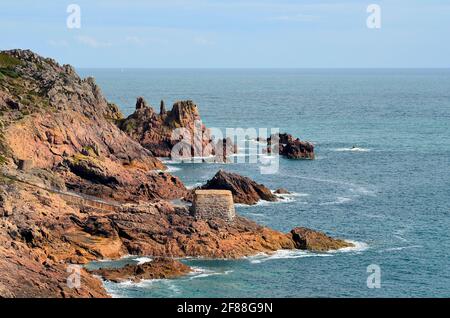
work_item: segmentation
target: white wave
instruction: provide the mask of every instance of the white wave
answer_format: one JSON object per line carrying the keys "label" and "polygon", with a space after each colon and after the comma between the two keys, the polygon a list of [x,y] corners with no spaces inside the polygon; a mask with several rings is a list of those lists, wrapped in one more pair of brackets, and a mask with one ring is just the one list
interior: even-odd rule
{"label": "white wave", "polygon": [[357,241],[349,240],[345,240],[346,242],[351,243],[354,245],[354,246],[342,248],[341,249],[328,251],[327,253],[331,253],[350,252],[354,252],[359,253],[368,249],[369,247],[367,243]]}
{"label": "white wave", "polygon": [[347,203],[353,200],[351,198],[343,197],[337,197],[335,201],[327,202],[320,203],[320,205],[335,205]]}
{"label": "white wave", "polygon": [[259,200],[256,204],[252,205],[237,203],[236,202],[235,207],[249,207],[262,206],[266,206],[274,204],[287,203],[295,201],[297,197],[306,197],[310,195],[311,194],[303,193],[296,193],[296,192],[288,194],[277,194],[273,193],[274,191],[275,190],[271,190],[273,194],[277,197],[278,201],[273,201]]}
{"label": "white wave", "polygon": [[402,228],[404,229],[398,229],[393,232],[393,237],[394,237],[404,242],[408,242],[408,240],[404,238],[404,236],[408,230],[407,228]]}
{"label": "white wave", "polygon": [[274,195],[280,197],[303,197],[310,196],[310,194],[306,193],[291,192],[286,194],[281,194],[275,193],[274,194],[275,190],[271,190]]}
{"label": "white wave", "polygon": [[173,161],[171,158],[167,157],[158,157],[159,160],[164,164],[175,164],[178,162]]}
{"label": "white wave", "polygon": [[171,165],[166,165],[167,169],[166,168],[166,172],[173,172],[182,170],[183,169],[179,167],[169,166]]}
{"label": "white wave", "polygon": [[167,287],[170,290],[176,294],[180,294],[181,292],[181,291],[174,282],[173,280],[164,280],[163,282]]}
{"label": "white wave", "polygon": [[162,172],[162,173],[166,172],[171,173],[173,172],[182,170],[182,168],[180,167],[176,167],[169,165],[165,164],[167,169],[163,170],[159,169],[157,170],[153,170],[153,173],[157,174]]}
{"label": "white wave", "polygon": [[267,206],[273,204],[275,204],[286,203],[286,202],[282,200],[274,201],[259,200],[257,203],[252,205],[240,203],[236,203],[235,206],[236,207],[244,207],[246,208],[260,206]]}
{"label": "white wave", "polygon": [[400,240],[404,242],[408,242],[408,240],[403,237],[399,235],[395,235],[394,233],[393,237],[398,238],[396,239]]}
{"label": "white wave", "polygon": [[372,149],[357,147],[352,147],[350,148],[336,148],[332,149],[333,151],[340,152],[370,152],[371,150]]}
{"label": "white wave", "polygon": [[407,249],[417,248],[421,248],[424,246],[418,245],[412,245],[410,246],[396,247],[384,249],[385,250],[381,250],[378,252],[386,252],[399,251]]}
{"label": "white wave", "polygon": [[266,261],[284,259],[292,259],[310,257],[328,257],[333,255],[328,254],[311,252],[302,250],[279,250],[271,254],[261,253],[257,254],[253,256],[246,257],[252,264],[256,264],[261,263]]}
{"label": "white wave", "polygon": [[351,193],[356,193],[366,195],[370,195],[374,196],[375,192],[372,190],[367,189],[366,187],[355,184],[351,182],[336,180],[322,178],[301,176],[289,175],[284,174],[284,176],[306,180],[310,180],[311,181],[342,185],[350,187],[348,189]]}
{"label": "white wave", "polygon": [[149,257],[139,257],[134,259],[134,261],[138,262],[137,263],[137,265],[141,265],[145,263],[151,262],[153,259]]}
{"label": "white wave", "polygon": [[199,182],[196,183],[187,185],[184,186],[189,190],[191,190],[195,188],[203,185],[203,183]]}
{"label": "white wave", "polygon": [[[98,263],[111,262],[117,261],[117,259],[113,259],[105,258],[103,259],[99,259],[94,261],[97,263],[98,261]],[[132,258],[136,256],[131,254],[127,254],[122,256],[118,259],[122,260]]]}
{"label": "white wave", "polygon": [[267,217],[267,215],[260,213],[247,213],[246,215],[254,216],[259,217]]}
{"label": "white wave", "polygon": [[371,196],[375,196],[375,192],[366,188],[362,186],[357,186],[355,187],[350,187],[348,190],[353,193],[357,193],[359,194]]}
{"label": "white wave", "polygon": [[199,267],[191,267],[192,270],[190,274],[189,273],[190,277],[189,279],[194,279],[201,278],[218,275],[228,275],[228,274],[233,272],[233,270],[229,270],[221,272],[215,271],[212,270]]}

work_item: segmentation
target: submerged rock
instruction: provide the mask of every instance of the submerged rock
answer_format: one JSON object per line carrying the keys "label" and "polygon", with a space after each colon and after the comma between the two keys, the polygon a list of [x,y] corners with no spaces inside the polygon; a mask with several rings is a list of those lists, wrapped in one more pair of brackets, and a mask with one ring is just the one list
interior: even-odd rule
{"label": "submerged rock", "polygon": [[289,194],[291,193],[287,190],[283,188],[280,188],[276,190],[273,192],[276,194]]}
{"label": "submerged rock", "polygon": [[214,177],[201,187],[201,189],[231,190],[233,196],[234,202],[239,203],[252,205],[261,200],[270,201],[278,201],[277,197],[268,188],[261,184],[259,184],[247,177],[234,173],[226,172],[222,170],[219,170]]}
{"label": "submerged rock", "polygon": [[118,283],[125,281],[129,281],[138,282],[145,279],[168,279],[188,274],[191,270],[191,268],[177,260],[166,258],[155,258],[149,262],[133,265],[127,265],[121,268],[110,269],[108,268],[100,269],[91,271],[92,274],[98,275],[107,280]]}

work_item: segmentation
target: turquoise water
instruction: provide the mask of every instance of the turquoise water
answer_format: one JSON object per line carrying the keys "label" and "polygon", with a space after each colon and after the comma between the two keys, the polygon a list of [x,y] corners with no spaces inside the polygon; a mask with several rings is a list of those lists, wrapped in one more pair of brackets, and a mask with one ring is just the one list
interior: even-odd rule
{"label": "turquoise water", "polygon": [[[146,281],[136,284],[106,284],[107,289],[115,296],[128,297],[316,297],[320,296],[343,297],[450,297],[450,289],[450,70],[101,70],[80,70],[82,76],[93,75],[109,100],[116,102],[126,114],[132,113],[136,97],[142,95],[157,109],[162,97],[169,106],[177,99],[192,99],[198,104],[204,122],[210,127],[275,127],[315,143],[317,155],[316,161],[292,161],[280,159],[279,173],[263,176],[255,164],[167,164],[188,185],[193,186],[212,177],[220,167],[251,177],[273,189],[283,187],[297,194],[280,203],[262,204],[252,207],[236,206],[237,213],[282,231],[301,225],[324,231],[331,235],[358,242],[356,249],[334,253],[280,252],[272,256],[262,255],[239,260],[182,260],[195,268],[195,273],[178,279]],[[369,289],[365,283],[369,274],[365,271],[371,263],[381,267],[381,289]],[[135,262],[132,258],[113,263]]]}

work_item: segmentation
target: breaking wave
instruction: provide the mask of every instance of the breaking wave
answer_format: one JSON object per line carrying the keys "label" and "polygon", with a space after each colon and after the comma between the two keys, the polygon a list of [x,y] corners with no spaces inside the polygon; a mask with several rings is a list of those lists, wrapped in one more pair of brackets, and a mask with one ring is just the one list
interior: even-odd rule
{"label": "breaking wave", "polygon": [[320,205],[337,205],[347,203],[351,201],[352,201],[352,199],[347,197],[337,197],[335,201],[327,202],[320,203]]}
{"label": "breaking wave", "polygon": [[227,275],[233,272],[233,270],[219,271],[214,271],[212,270],[199,267],[191,267],[192,269],[191,273],[188,275],[190,275],[189,279],[194,279],[203,278],[211,276],[222,275]]}
{"label": "breaking wave", "polygon": [[378,251],[381,253],[384,252],[392,252],[399,251],[407,249],[420,248],[424,247],[420,245],[410,245],[412,246],[395,247],[389,248],[382,250]]}
{"label": "breaking wave", "polygon": [[261,253],[257,254],[253,256],[244,257],[252,264],[256,264],[272,260],[287,259],[292,259],[310,257],[328,257],[333,255],[322,253],[318,253],[301,250],[279,250],[271,254]]}
{"label": "breaking wave", "polygon": [[336,148],[332,149],[333,151],[340,152],[370,152],[371,150],[372,149],[357,147],[352,147],[350,148]]}
{"label": "breaking wave", "polygon": [[[295,193],[283,194],[274,194],[278,199],[278,201],[273,201],[259,200],[256,204],[252,205],[244,204],[240,203],[236,203],[234,207],[245,207],[266,206],[276,204],[288,203],[296,201],[296,198],[301,197],[306,197],[310,195],[307,193],[297,193],[293,192]],[[272,193],[274,192],[272,189]]]}
{"label": "breaking wave", "polygon": [[369,247],[367,243],[357,241],[349,240],[345,240],[346,242],[351,243],[355,246],[342,248],[337,250],[330,251],[326,252],[330,254],[336,253],[340,253],[353,252],[359,253],[364,251],[368,249]]}
{"label": "breaking wave", "polygon": [[137,262],[137,265],[143,265],[141,264],[147,263],[153,261],[153,259],[149,257],[138,257],[133,260]]}

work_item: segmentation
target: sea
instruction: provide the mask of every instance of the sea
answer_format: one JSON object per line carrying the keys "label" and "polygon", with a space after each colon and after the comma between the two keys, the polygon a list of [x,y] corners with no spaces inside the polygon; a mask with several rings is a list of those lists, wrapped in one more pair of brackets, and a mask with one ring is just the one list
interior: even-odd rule
{"label": "sea", "polygon": [[[315,144],[316,160],[290,160],[279,157],[279,166],[272,173],[262,174],[259,163],[242,153],[239,163],[180,163],[163,158],[170,171],[179,177],[190,188],[208,181],[220,168],[247,176],[272,189],[285,188],[292,193],[276,203],[262,202],[254,206],[236,205],[236,213],[285,233],[297,226],[304,226],[353,242],[356,247],[332,252],[278,251],[271,255],[260,254],[236,260],[221,260],[190,258],[180,260],[193,268],[193,272],[181,278],[118,283],[103,282],[112,297],[397,297],[450,297],[450,69],[79,69],[81,76],[94,76],[108,100],[116,103],[126,116],[133,112],[137,96],[143,96],[158,112],[161,98],[169,110],[175,101],[190,99],[198,105],[204,125],[224,130],[228,128],[278,129]],[[150,261],[147,257],[128,256],[120,260],[95,262],[87,265],[92,268],[113,266]],[[244,142],[249,151],[259,145],[250,138]]]}

